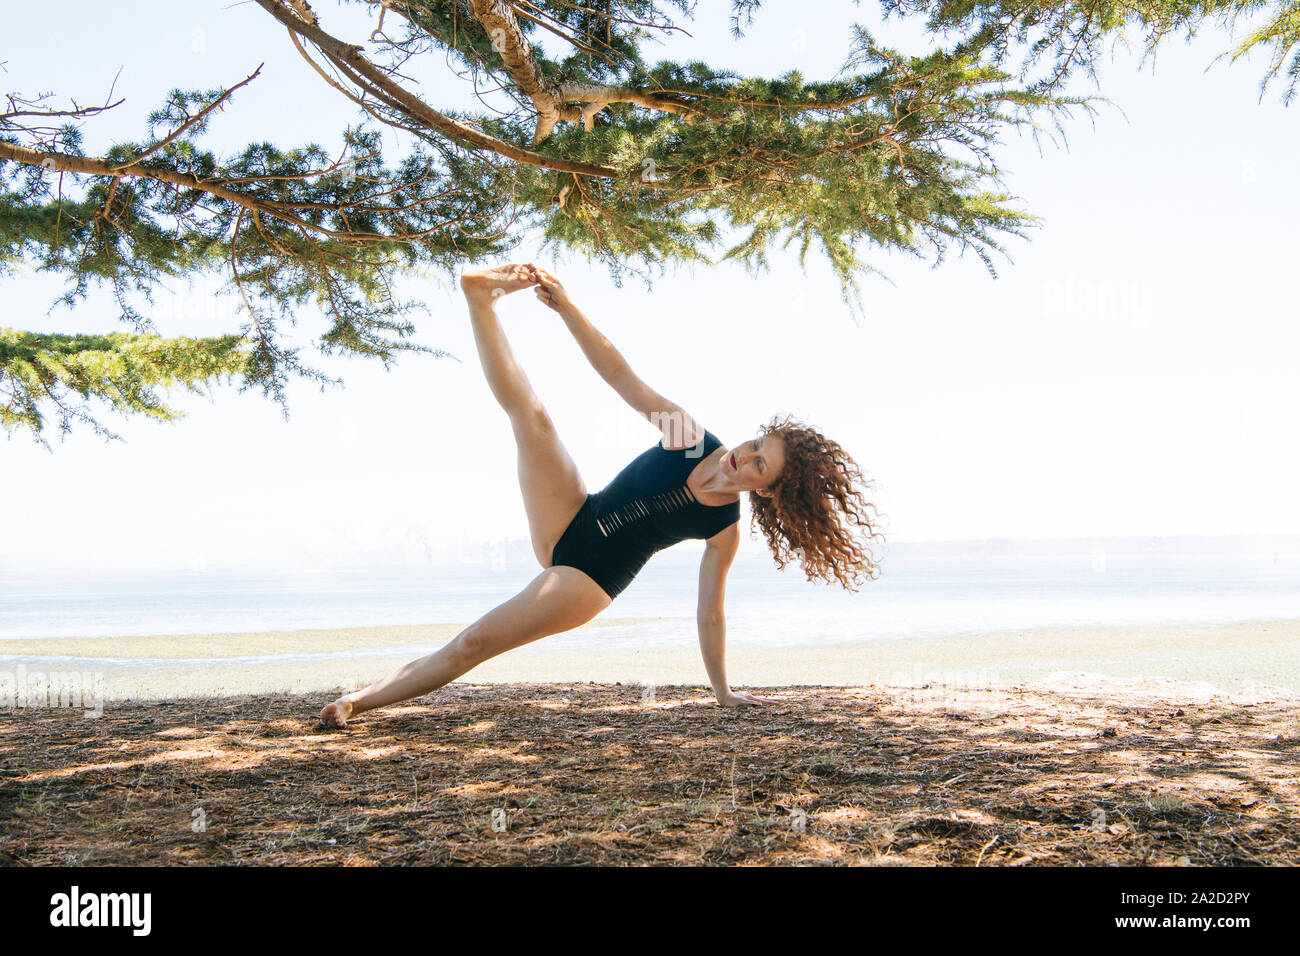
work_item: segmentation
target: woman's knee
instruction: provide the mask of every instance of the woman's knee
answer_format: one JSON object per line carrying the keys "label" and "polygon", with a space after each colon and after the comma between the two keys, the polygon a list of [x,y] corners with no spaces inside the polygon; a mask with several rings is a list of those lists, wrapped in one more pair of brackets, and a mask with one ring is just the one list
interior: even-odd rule
{"label": "woman's knee", "polygon": [[524,445],[537,440],[551,441],[557,439],[557,430],[546,408],[536,396],[531,393],[522,397],[515,408],[509,412],[517,443]]}
{"label": "woman's knee", "polygon": [[476,622],[463,629],[452,642],[452,649],[458,659],[465,663],[478,663],[492,655],[490,634],[481,622]]}

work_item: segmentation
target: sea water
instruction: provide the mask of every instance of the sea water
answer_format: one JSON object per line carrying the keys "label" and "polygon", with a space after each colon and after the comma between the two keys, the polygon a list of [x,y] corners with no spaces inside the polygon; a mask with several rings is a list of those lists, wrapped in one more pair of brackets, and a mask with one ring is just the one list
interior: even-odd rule
{"label": "sea water", "polygon": [[[727,579],[726,606],[729,645],[767,648],[886,641],[1036,628],[1205,624],[1300,617],[1300,538],[1241,537],[1114,539],[1086,541],[1007,541],[892,544],[884,555],[880,577],[851,594],[839,586],[808,582],[796,565],[780,572],[763,552],[742,552]],[[78,572],[0,570],[0,638],[102,638],[162,634],[212,634],[424,624],[466,624],[518,593],[540,570],[517,548],[512,559],[448,566],[358,567],[325,569],[108,571]],[[655,556],[629,588],[600,616],[612,625],[581,628],[538,644],[567,652],[628,641],[645,649],[678,647],[694,641],[700,543],[689,542]]]}

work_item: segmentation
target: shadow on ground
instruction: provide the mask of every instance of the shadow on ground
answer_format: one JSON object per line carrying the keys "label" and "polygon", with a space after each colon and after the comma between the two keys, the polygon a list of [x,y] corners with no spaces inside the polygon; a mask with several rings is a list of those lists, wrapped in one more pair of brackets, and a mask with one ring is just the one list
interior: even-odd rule
{"label": "shadow on ground", "polygon": [[0,726],[0,862],[22,865],[239,864],[277,865],[466,864],[1289,865],[1300,858],[1300,727],[1294,707],[1280,703],[1133,701],[1041,691],[802,687],[757,692],[781,699],[781,704],[725,710],[703,688],[659,687],[649,701],[639,686],[579,684],[454,685],[420,701],[361,716],[341,731],[317,726],[322,697],[268,696],[115,704],[96,720],[69,709],[10,712]]}

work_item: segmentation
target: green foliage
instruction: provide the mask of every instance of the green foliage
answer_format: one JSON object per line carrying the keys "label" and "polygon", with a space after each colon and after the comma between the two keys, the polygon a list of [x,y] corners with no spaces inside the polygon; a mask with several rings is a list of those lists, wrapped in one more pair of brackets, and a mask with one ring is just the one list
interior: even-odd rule
{"label": "green foliage", "polygon": [[[105,108],[58,110],[11,93],[0,117],[0,278],[20,263],[68,279],[59,305],[82,307],[93,286],[109,288],[130,336],[85,336],[6,331],[0,349],[4,428],[27,428],[39,439],[51,407],[62,430],[80,420],[105,433],[84,405],[68,409],[67,396],[101,400],[119,412],[174,418],[155,389],[176,385],[194,389],[224,374],[283,403],[289,376],[333,382],[286,342],[284,328],[314,305],[329,323],[312,341],[317,353],[393,360],[404,351],[439,352],[413,343],[415,303],[394,298],[393,281],[409,272],[459,274],[468,263],[500,259],[529,233],[605,266],[614,277],[665,271],[670,264],[731,259],[758,273],[774,249],[816,250],[831,263],[852,315],[863,310],[858,280],[881,252],[926,256],[971,251],[996,275],[992,257],[1037,222],[1004,188],[993,148],[1007,129],[1062,132],[1062,118],[1103,99],[1062,96],[1059,85],[1075,68],[1089,71],[1105,40],[1140,30],[1150,46],[1179,31],[1259,13],[1267,15],[1232,54],[1272,44],[1269,80],[1286,68],[1294,90],[1300,59],[1288,60],[1300,36],[1300,3],[1256,0],[880,0],[885,14],[923,18],[937,42],[919,55],[889,48],[858,24],[847,38],[847,59],[832,80],[813,82],[790,70],[773,77],[744,77],[703,62],[647,61],[642,50],[696,7],[690,0],[612,0],[601,5],[550,0],[511,5],[518,25],[508,48],[473,17],[467,0],[414,0],[389,7],[351,0],[384,17],[381,44],[366,51],[329,35],[328,11],[298,32],[305,4],[254,0],[267,14],[268,38],[289,26],[303,55],[364,113],[361,122],[342,131],[343,151],[252,142],[234,155],[218,156],[200,143],[211,122],[258,73],[225,91],[169,91],[141,139],[87,154],[80,122]],[[218,276],[239,307],[243,323],[231,336],[208,339],[167,338],[150,317],[154,294],[168,280]],[[503,92],[481,111],[440,111],[427,88],[407,85],[406,61],[433,56],[479,87],[485,73]],[[583,89],[607,91],[590,121],[538,126],[546,101],[570,111],[585,104]],[[760,11],[761,0],[732,0],[732,32],[738,39]],[[384,156],[380,125],[398,127],[414,145],[403,157]],[[1017,75],[1007,71],[1014,55],[1024,55]]]}
{"label": "green foliage", "polygon": [[[77,307],[96,284],[111,287],[121,320],[140,333],[159,333],[138,302],[149,303],[166,278],[220,276],[237,296],[247,320],[238,331],[248,344],[249,360],[240,366],[240,381],[284,403],[284,389],[291,374],[324,383],[332,379],[301,361],[300,350],[284,345],[281,330],[305,304],[316,304],[332,323],[316,342],[322,354],[360,354],[389,362],[400,351],[441,352],[407,341],[416,329],[408,316],[422,305],[396,300],[390,292],[395,275],[417,266],[435,266],[453,274],[465,259],[497,255],[509,245],[505,197],[483,188],[482,162],[471,156],[443,160],[430,151],[416,150],[392,170],[383,163],[376,131],[345,130],[345,140],[355,163],[339,166],[317,145],[286,151],[267,143],[252,144],[224,162],[192,141],[200,126],[149,155],[149,170],[203,181],[208,191],[146,176],[91,176],[57,172],[0,159],[0,274],[19,261],[69,278],[58,304]],[[104,163],[125,167],[156,144],[125,143],[107,150]],[[150,119],[183,122],[173,111],[221,94],[172,93],[168,107]],[[69,135],[58,142],[64,155],[82,156],[79,137]],[[4,419],[8,428],[17,420],[39,431],[41,415]],[[112,398],[119,411],[135,408]],[[233,195],[213,194],[217,186]]]}
{"label": "green foliage", "polygon": [[7,430],[25,427],[40,441],[47,408],[53,406],[61,434],[70,430],[73,420],[87,423],[99,434],[115,437],[91,416],[87,400],[95,397],[120,414],[140,414],[166,422],[181,416],[162,402],[155,387],[181,386],[192,392],[201,392],[204,385],[245,375],[249,361],[248,342],[236,335],[208,338],[162,338],[156,335],[121,333],[102,335],[38,334],[0,327],[0,425]]}
{"label": "green foliage", "polygon": [[[1224,56],[1229,55],[1233,61],[1261,46],[1272,47],[1269,66],[1261,85],[1261,98],[1265,92],[1269,83],[1285,68],[1288,82],[1283,98],[1288,105],[1293,101],[1300,86],[1300,1],[1288,4],[1275,4],[1266,22],[1249,32],[1245,38]],[[1266,6],[1261,3],[1240,3],[1232,6],[1240,6],[1243,13],[1257,6]]]}
{"label": "green foliage", "polygon": [[1254,15],[1264,20],[1248,30],[1246,37],[1223,55],[1235,60],[1258,47],[1272,46],[1270,64],[1261,83],[1261,95],[1285,67],[1289,82],[1282,96],[1287,105],[1294,99],[1300,79],[1300,3],[1295,0],[881,0],[886,12],[904,16],[925,16],[927,28],[937,34],[960,36],[958,50],[976,53],[994,63],[1002,64],[1016,51],[1023,55],[1019,74],[1026,77],[1033,68],[1045,64],[1045,71],[1037,79],[1038,88],[1053,88],[1078,68],[1095,78],[1095,65],[1109,39],[1127,42],[1137,38],[1148,53],[1168,39],[1182,34],[1189,40],[1208,23],[1235,30]]}

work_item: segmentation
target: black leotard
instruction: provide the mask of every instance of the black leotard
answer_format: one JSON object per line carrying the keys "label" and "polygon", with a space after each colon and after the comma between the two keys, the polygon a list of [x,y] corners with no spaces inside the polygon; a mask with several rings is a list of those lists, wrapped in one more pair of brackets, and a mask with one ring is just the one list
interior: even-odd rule
{"label": "black leotard", "polygon": [[687,478],[694,468],[722,444],[716,436],[706,430],[703,442],[686,449],[664,450],[662,442],[633,459],[601,492],[590,494],[553,549],[552,564],[575,567],[590,576],[613,599],[624,590],[654,553],[688,538],[707,539],[740,519],[739,500],[718,507],[700,504],[687,486]]}

